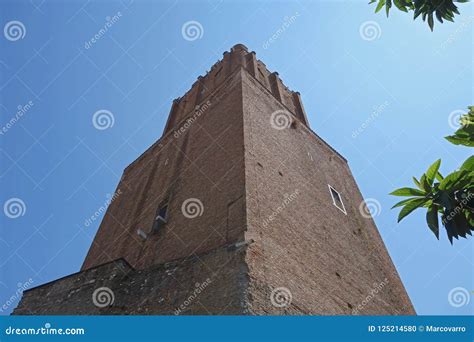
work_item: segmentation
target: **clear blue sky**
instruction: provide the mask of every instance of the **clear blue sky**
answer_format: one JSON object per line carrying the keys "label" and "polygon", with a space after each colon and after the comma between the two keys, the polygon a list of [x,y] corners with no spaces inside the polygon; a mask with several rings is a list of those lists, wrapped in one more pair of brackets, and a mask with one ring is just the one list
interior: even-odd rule
{"label": "clear blue sky", "polygon": [[[14,117],[19,105],[33,104],[0,138],[0,205],[12,198],[20,198],[27,208],[22,217],[10,218],[0,211],[0,306],[15,294],[18,284],[32,279],[35,286],[78,271],[98,226],[98,220],[88,227],[83,224],[106,200],[115,189],[123,169],[160,136],[173,98],[180,96],[236,42],[245,43],[272,71],[278,71],[286,85],[300,92],[313,129],[347,158],[364,196],[381,203],[375,219],[383,239],[419,314],[473,314],[473,293],[469,304],[456,308],[448,303],[448,294],[455,286],[474,291],[473,262],[473,239],[458,241],[450,246],[443,227],[439,242],[425,225],[424,212],[418,212],[396,225],[397,210],[389,210],[397,199],[386,195],[395,188],[409,185],[412,174],[419,176],[436,158],[443,157],[442,172],[447,173],[460,165],[470,152],[467,148],[452,146],[442,138],[453,131],[449,124],[449,114],[473,103],[473,5],[460,5],[461,15],[455,23],[437,24],[432,34],[426,24],[394,10],[389,19],[363,1],[280,1],[275,3],[252,1],[164,1],[157,4],[150,1],[2,1],[0,5],[1,28],[11,21],[21,21],[25,35],[0,35],[0,124],[3,128]],[[100,131],[92,125],[92,115],[102,108],[114,115],[114,126]],[[182,25],[193,20],[202,24],[202,37],[191,41],[183,38]],[[106,25],[107,17],[115,23],[86,50],[85,44]],[[360,30],[366,21],[375,21],[375,32]],[[2,313],[12,311],[15,302]],[[286,21],[285,31],[277,33]],[[275,33],[277,39],[267,44]]]}

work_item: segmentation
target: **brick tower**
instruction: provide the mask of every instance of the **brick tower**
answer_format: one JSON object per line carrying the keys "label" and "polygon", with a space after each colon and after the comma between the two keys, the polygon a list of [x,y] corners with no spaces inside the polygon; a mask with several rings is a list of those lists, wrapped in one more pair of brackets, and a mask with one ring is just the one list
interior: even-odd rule
{"label": "brick tower", "polygon": [[372,219],[361,213],[359,207],[363,200],[345,159],[311,130],[299,94],[288,89],[282,82],[277,72],[271,72],[243,45],[237,44],[204,76],[200,77],[183,97],[174,99],[162,137],[136,160],[126,168],[80,272],[43,285],[25,292],[15,314],[295,314],[336,315],[365,314],[386,315],[415,313],[411,303]]}

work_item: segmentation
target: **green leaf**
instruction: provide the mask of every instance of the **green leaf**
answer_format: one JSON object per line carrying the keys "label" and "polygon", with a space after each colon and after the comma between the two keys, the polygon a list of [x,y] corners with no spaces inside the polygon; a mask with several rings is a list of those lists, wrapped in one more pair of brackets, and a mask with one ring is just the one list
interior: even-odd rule
{"label": "green leaf", "polygon": [[474,155],[470,157],[462,164],[460,170],[473,171],[474,169]]}
{"label": "green leaf", "polygon": [[439,171],[438,171],[435,177],[440,183],[444,178],[440,173]]}
{"label": "green leaf", "polygon": [[433,163],[428,169],[426,173],[426,180],[430,187],[432,186],[434,180],[436,175],[437,175],[441,162],[441,159],[439,159]]}
{"label": "green leaf", "polygon": [[426,220],[430,229],[435,235],[438,240],[439,240],[439,231],[438,210],[438,206],[434,205],[433,205],[428,208],[428,210],[426,216]]}
{"label": "green leaf", "polygon": [[428,16],[428,24],[431,30],[432,32],[434,27],[433,13],[430,13]]}
{"label": "green leaf", "polygon": [[412,177],[413,180],[416,186],[421,190],[423,190],[420,183],[416,178],[417,177]]}
{"label": "green leaf", "polygon": [[387,17],[389,16],[389,12],[391,7],[392,7],[392,1],[390,0],[386,0],[386,13]]}
{"label": "green leaf", "polygon": [[447,189],[452,187],[457,183],[462,180],[462,178],[466,175],[466,171],[465,170],[461,170],[452,173],[448,175],[440,182],[439,186],[439,190],[447,190]]}
{"label": "green leaf", "polygon": [[425,196],[426,194],[425,192],[417,189],[406,187],[398,189],[390,193],[390,195],[399,196]]}
{"label": "green leaf", "polygon": [[386,1],[384,0],[380,0],[376,7],[375,12],[376,13],[378,13],[384,6]]}
{"label": "green leaf", "polygon": [[404,206],[400,212],[398,218],[398,222],[399,222],[405,217],[416,209],[422,207],[430,199],[426,198],[417,198],[416,200],[412,201]]}
{"label": "green leaf", "polygon": [[401,201],[397,203],[393,206],[392,207],[391,209],[393,209],[397,207],[403,206],[416,199],[419,199],[419,197],[414,197],[416,198],[409,198]]}

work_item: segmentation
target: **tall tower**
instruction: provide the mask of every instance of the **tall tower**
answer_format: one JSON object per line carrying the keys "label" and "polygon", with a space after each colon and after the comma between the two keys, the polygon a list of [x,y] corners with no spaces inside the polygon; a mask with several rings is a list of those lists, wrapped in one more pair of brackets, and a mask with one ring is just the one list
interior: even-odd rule
{"label": "tall tower", "polygon": [[270,72],[260,60],[242,44],[237,44],[204,76],[200,77],[183,97],[174,99],[162,137],[125,170],[80,272],[38,287],[26,292],[14,314],[306,314],[325,315],[370,314],[374,315],[415,314],[412,305],[372,219],[360,213],[359,207],[363,200],[345,159],[310,129],[299,93],[289,90],[282,82],[277,72]]}

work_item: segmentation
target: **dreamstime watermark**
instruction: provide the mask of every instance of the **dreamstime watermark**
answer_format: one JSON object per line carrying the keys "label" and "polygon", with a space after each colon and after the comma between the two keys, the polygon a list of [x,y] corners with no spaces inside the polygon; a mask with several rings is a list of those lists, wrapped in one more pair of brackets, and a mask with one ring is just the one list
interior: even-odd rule
{"label": "dreamstime watermark", "polygon": [[359,207],[359,211],[362,216],[366,218],[376,217],[377,216],[381,213],[382,209],[382,207],[380,203],[377,199],[372,198],[368,198],[360,203]]}
{"label": "dreamstime watermark", "polygon": [[2,313],[7,310],[20,299],[24,291],[30,288],[33,283],[33,279],[29,278],[26,282],[22,283],[18,283],[17,286],[18,287],[15,293],[9,297],[6,301],[0,308],[0,313]]}
{"label": "dreamstime watermark", "polygon": [[93,304],[97,307],[102,308],[113,305],[115,298],[114,293],[110,288],[106,287],[99,287],[93,292],[92,297]]}
{"label": "dreamstime watermark", "polygon": [[115,120],[113,113],[108,110],[102,109],[97,111],[93,114],[92,121],[94,127],[99,130],[105,130],[114,126]]}
{"label": "dreamstime watermark", "polygon": [[204,282],[200,283],[196,283],[195,286],[194,290],[192,292],[182,304],[176,309],[174,313],[175,315],[179,315],[184,311],[188,310],[187,309],[197,298],[212,282],[211,278],[207,278]]}
{"label": "dreamstime watermark", "polygon": [[468,113],[464,110],[454,110],[449,114],[448,119],[448,123],[451,128],[455,130],[459,129],[462,126],[468,124],[464,116]]}
{"label": "dreamstime watermark", "polygon": [[17,41],[24,38],[26,35],[26,28],[24,24],[20,21],[15,20],[9,22],[5,24],[4,29],[4,35],[7,40],[12,41]]}
{"label": "dreamstime watermark", "polygon": [[380,105],[376,107],[373,107],[373,110],[369,117],[367,117],[365,121],[355,130],[352,133],[352,138],[356,138],[370,126],[386,109],[389,105],[389,101],[386,101]]}
{"label": "dreamstime watermark", "polygon": [[284,200],[281,205],[274,209],[270,215],[263,221],[263,226],[266,227],[273,221],[274,221],[279,214],[292,202],[297,198],[300,193],[299,189],[297,189],[292,193],[288,195],[286,194],[285,193]]}
{"label": "dreamstime watermark", "polygon": [[17,111],[14,115],[0,130],[0,135],[3,135],[2,136],[8,132],[29,110],[34,106],[34,102],[30,100],[26,104],[17,106]]}
{"label": "dreamstime watermark", "polygon": [[469,291],[465,288],[461,287],[456,287],[452,289],[451,289],[449,293],[448,294],[448,301],[450,305],[456,308],[460,308],[461,307],[469,304],[470,300],[470,295]]}
{"label": "dreamstime watermark", "polygon": [[185,120],[184,124],[174,131],[174,138],[178,138],[187,131],[188,128],[206,111],[207,111],[211,104],[210,100],[207,100],[206,102],[200,105],[195,108],[193,116],[190,117]]}
{"label": "dreamstime watermark", "polygon": [[109,205],[119,197],[122,193],[121,189],[119,189],[112,195],[108,194],[104,203],[95,211],[93,215],[92,215],[84,221],[84,227],[88,227],[105,213]]}
{"label": "dreamstime watermark", "polygon": [[34,328],[17,328],[10,326],[5,329],[5,334],[8,335],[85,335],[85,328],[53,328],[50,323],[44,323],[44,327]]}
{"label": "dreamstime watermark", "polygon": [[[473,199],[474,199],[474,192],[468,192],[467,196],[460,199],[460,200],[457,201],[460,202],[453,210],[451,210],[449,214],[443,217],[442,222],[444,226],[446,226],[448,222],[455,218],[456,216],[468,207],[468,203]],[[455,198],[457,194],[458,193],[455,193]]]}
{"label": "dreamstime watermark", "polygon": [[300,15],[297,11],[295,14],[290,16],[286,16],[283,18],[283,22],[281,26],[270,36],[270,38],[265,41],[262,45],[264,49],[268,49],[270,45],[280,38],[280,36],[284,34],[289,27],[293,24]]}
{"label": "dreamstime watermark", "polygon": [[355,307],[352,311],[352,314],[355,315],[359,314],[359,312],[365,308],[374,298],[377,294],[383,290],[383,289],[389,282],[388,278],[385,278],[384,280],[379,283],[374,283],[372,288],[369,293],[360,304]]}
{"label": "dreamstime watermark", "polygon": [[449,47],[449,45],[456,41],[463,32],[470,29],[472,30],[472,27],[470,27],[474,21],[474,16],[468,16],[461,22],[453,33],[449,35],[449,37],[443,42],[441,46],[437,51],[437,53],[439,53]]}
{"label": "dreamstime watermark", "polygon": [[369,41],[373,41],[381,37],[382,31],[380,26],[377,22],[373,21],[365,21],[360,25],[359,30],[360,37],[364,40]]}
{"label": "dreamstime watermark", "polygon": [[203,203],[198,199],[196,198],[188,198],[182,203],[181,210],[183,214],[186,218],[192,219],[203,215],[204,209]]}
{"label": "dreamstime watermark", "polygon": [[270,300],[273,306],[279,308],[284,308],[290,306],[291,303],[293,298],[291,292],[288,288],[284,287],[279,287],[274,289],[273,289],[270,295]]}
{"label": "dreamstime watermark", "polygon": [[272,113],[270,118],[270,122],[271,126],[275,129],[280,130],[286,129],[290,127],[293,121],[292,115],[289,111],[285,110],[277,110]]}
{"label": "dreamstime watermark", "polygon": [[4,213],[8,218],[15,219],[25,215],[26,213],[26,205],[24,201],[22,199],[18,198],[9,198],[4,204]]}
{"label": "dreamstime watermark", "polygon": [[109,16],[105,17],[106,21],[102,28],[90,39],[84,43],[84,45],[85,49],[89,49],[93,46],[92,45],[99,41],[108,31],[115,23],[119,21],[122,16],[122,14],[119,10],[117,13],[112,16]]}
{"label": "dreamstime watermark", "polygon": [[204,29],[201,23],[197,21],[193,20],[191,21],[185,22],[182,26],[181,32],[184,39],[188,41],[194,41],[202,38],[204,34]]}

